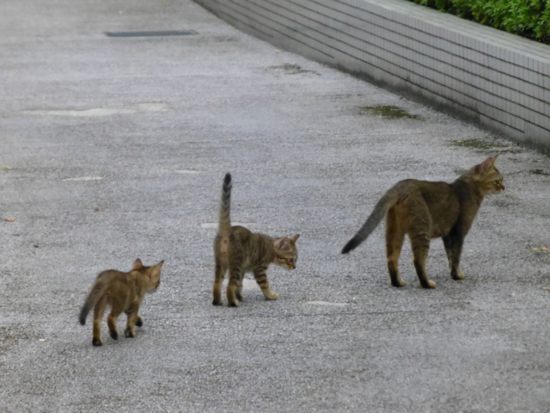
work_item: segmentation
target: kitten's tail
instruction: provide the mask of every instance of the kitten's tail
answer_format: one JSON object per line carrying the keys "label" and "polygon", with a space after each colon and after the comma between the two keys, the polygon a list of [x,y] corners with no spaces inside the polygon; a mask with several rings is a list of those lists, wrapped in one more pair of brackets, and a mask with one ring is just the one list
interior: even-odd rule
{"label": "kitten's tail", "polygon": [[341,253],[346,254],[357,247],[366,240],[368,236],[372,233],[386,215],[390,208],[396,204],[402,197],[396,189],[396,187],[393,187],[385,193],[375,206],[374,209],[361,228],[355,235],[344,247]]}
{"label": "kitten's tail", "polygon": [[86,298],[85,302],[81,309],[79,317],[79,321],[81,325],[85,325],[87,316],[90,310],[95,307],[100,298],[104,295],[109,285],[109,277],[107,277],[107,274],[100,274],[95,282]]}
{"label": "kitten's tail", "polygon": [[218,234],[224,234],[229,233],[231,227],[230,214],[230,205],[231,197],[232,181],[230,173],[227,173],[225,176],[222,188],[222,192],[220,205],[219,220],[219,225]]}

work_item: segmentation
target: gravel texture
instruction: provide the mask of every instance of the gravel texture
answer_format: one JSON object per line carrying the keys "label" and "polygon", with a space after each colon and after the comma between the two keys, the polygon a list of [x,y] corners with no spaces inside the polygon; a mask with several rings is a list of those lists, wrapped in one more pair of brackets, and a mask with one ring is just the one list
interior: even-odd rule
{"label": "gravel texture", "polygon": [[[549,212],[550,159],[376,87],[244,35],[188,0],[121,1],[19,0],[0,4],[0,412],[544,412],[550,407],[549,303],[550,299]],[[438,288],[428,291],[420,289],[407,244],[400,260],[405,288],[392,288],[387,275],[382,224],[359,249],[344,257],[339,250],[361,225],[382,193],[397,181],[406,178],[453,181],[464,170],[499,152],[498,166],[505,178],[506,192],[486,200],[465,243],[462,268],[468,278],[457,283],[450,278],[441,240],[433,240],[427,269]],[[267,302],[252,281],[245,286],[245,300],[238,309],[212,306],[213,244],[222,179],[227,170],[233,174],[232,220],[273,236],[300,233],[298,269],[290,272],[274,266],[267,272],[279,300]],[[145,321],[134,339],[112,340],[103,326],[104,347],[91,346],[91,317],[84,328],[77,323],[78,311],[97,273],[110,268],[128,271],[138,256],[147,266],[166,259],[160,291],[146,297],[141,313]],[[194,30],[190,36],[108,38],[104,32]],[[388,116],[374,109],[393,105],[411,116]]]}

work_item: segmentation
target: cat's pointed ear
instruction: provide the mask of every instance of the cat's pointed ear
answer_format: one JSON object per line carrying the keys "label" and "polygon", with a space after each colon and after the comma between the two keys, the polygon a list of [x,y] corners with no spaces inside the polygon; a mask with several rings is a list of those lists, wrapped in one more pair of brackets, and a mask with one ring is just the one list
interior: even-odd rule
{"label": "cat's pointed ear", "polygon": [[155,265],[155,267],[159,267],[159,269],[163,266],[164,262],[164,260],[162,260],[162,261]]}
{"label": "cat's pointed ear", "polygon": [[289,244],[289,239],[286,237],[284,237],[277,240],[276,240],[275,244],[277,249],[281,250],[287,248]]}
{"label": "cat's pointed ear", "polygon": [[293,243],[294,243],[299,239],[300,235],[301,234],[298,234],[294,235],[294,236],[290,238]]}
{"label": "cat's pointed ear", "polygon": [[497,157],[491,157],[487,159],[481,164],[481,170],[484,171],[485,171],[493,167]]}
{"label": "cat's pointed ear", "polygon": [[142,268],[144,266],[142,262],[138,257],[134,263],[132,269],[133,270],[138,270]]}
{"label": "cat's pointed ear", "polygon": [[475,168],[475,172],[478,173],[482,173],[486,171],[490,168],[493,167],[498,155],[497,156],[488,158],[482,163],[476,166]]}

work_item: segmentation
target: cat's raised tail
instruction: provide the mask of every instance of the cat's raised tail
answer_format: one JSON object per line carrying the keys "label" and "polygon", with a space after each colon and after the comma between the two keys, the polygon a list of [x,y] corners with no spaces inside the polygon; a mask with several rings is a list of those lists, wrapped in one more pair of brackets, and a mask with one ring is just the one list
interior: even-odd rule
{"label": "cat's raised tail", "polygon": [[341,252],[342,254],[346,254],[357,247],[366,240],[368,236],[372,233],[386,215],[390,208],[396,204],[400,198],[398,184],[397,184],[386,192],[378,202],[364,224],[351,240],[345,245]]}
{"label": "cat's raised tail", "polygon": [[225,176],[222,188],[222,192],[220,205],[219,220],[219,225],[218,234],[228,234],[231,228],[230,211],[232,180],[230,173],[227,173]]}

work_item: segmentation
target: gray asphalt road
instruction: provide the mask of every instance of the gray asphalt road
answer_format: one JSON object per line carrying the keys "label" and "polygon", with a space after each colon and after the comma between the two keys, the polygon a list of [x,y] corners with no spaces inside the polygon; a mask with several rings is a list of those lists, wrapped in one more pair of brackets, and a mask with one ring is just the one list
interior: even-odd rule
{"label": "gray asphalt road", "polygon": [[[550,298],[549,192],[550,159],[356,79],[285,52],[238,32],[187,0],[133,1],[21,1],[0,3],[0,373],[0,412],[11,412],[547,412],[550,408],[549,302]],[[419,288],[407,245],[400,263],[406,288],[391,288],[386,270],[382,228],[348,257],[338,252],[360,226],[381,194],[398,180],[408,178],[452,181],[463,170],[497,153],[507,189],[504,193],[486,200],[466,241],[463,258],[464,282],[451,280],[440,240],[433,241],[428,268],[438,287],[431,292]],[[234,175],[232,220],[272,235],[300,233],[298,267],[293,273],[274,267],[267,273],[280,300],[267,302],[253,282],[246,282],[244,304],[237,309],[211,306],[212,250],[222,178],[228,170]],[[97,273],[109,267],[127,271],[138,256],[148,265],[166,259],[160,291],[146,297],[141,311],[145,322],[136,339],[110,340],[104,327],[104,347],[91,346],[91,325],[79,326],[76,315]],[[194,30],[193,36],[108,38],[104,32]],[[395,105],[413,117],[386,118],[365,108]]]}

